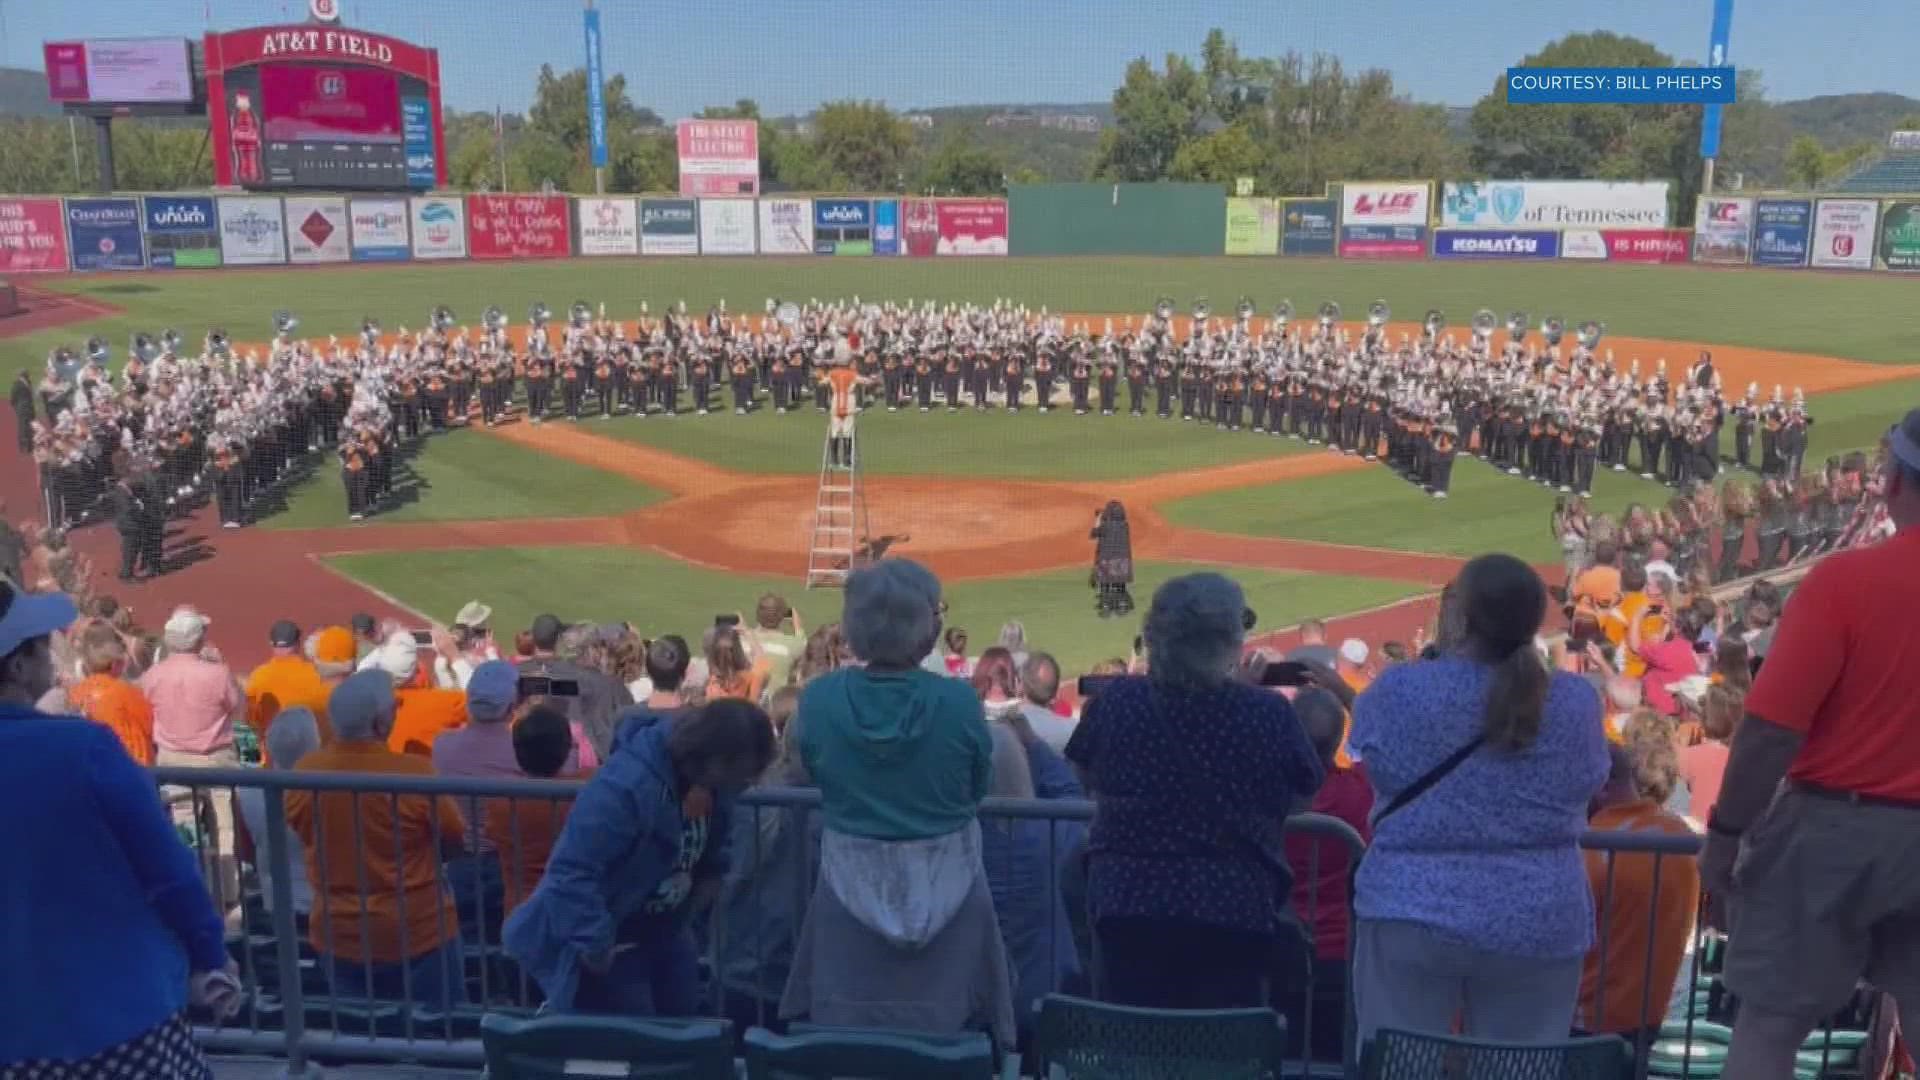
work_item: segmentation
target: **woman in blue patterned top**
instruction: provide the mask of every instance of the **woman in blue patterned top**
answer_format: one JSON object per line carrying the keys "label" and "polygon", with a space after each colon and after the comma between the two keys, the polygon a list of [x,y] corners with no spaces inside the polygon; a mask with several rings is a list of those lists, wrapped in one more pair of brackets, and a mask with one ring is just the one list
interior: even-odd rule
{"label": "woman in blue patterned top", "polygon": [[1322,782],[1321,765],[1285,698],[1233,679],[1242,648],[1244,599],[1239,586],[1218,574],[1202,573],[1171,579],[1155,593],[1144,627],[1150,676],[1115,680],[1090,701],[1065,750],[1091,789],[1096,805],[1087,858],[1087,908],[1093,926],[1096,997],[1119,1004],[1167,1008],[1217,1008],[1266,1004],[1265,983],[1292,884],[1279,838],[1281,821]]}
{"label": "woman in blue patterned top", "polygon": [[1372,845],[1356,877],[1354,991],[1362,1042],[1380,1028],[1446,1034],[1463,1010],[1468,1036],[1524,1042],[1565,1038],[1570,1028],[1585,954],[1594,941],[1595,911],[1577,843],[1586,829],[1588,804],[1607,778],[1609,762],[1597,693],[1581,676],[1548,672],[1533,644],[1548,603],[1546,588],[1532,568],[1511,556],[1495,554],[1473,559],[1460,573],[1444,612],[1439,657],[1388,669],[1357,699],[1350,744],[1376,789]]}

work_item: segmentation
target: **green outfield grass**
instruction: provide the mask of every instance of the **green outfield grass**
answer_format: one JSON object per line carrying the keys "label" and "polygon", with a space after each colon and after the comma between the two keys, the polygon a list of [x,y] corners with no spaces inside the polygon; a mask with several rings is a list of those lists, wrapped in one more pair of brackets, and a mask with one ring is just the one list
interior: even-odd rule
{"label": "green outfield grass", "polygon": [[[1029,405],[1013,415],[998,407],[981,414],[967,407],[949,415],[941,404],[923,416],[916,406],[894,413],[875,407],[863,412],[858,429],[859,453],[869,475],[952,475],[1061,480],[1112,480],[1302,452],[1309,447],[1270,436],[1217,431],[1213,425],[1159,419],[1151,414],[1137,419],[1125,414],[1127,397],[1122,387],[1120,414],[1079,416],[1059,407],[1044,415]],[[758,411],[743,418],[726,409],[705,417],[689,415],[582,422],[582,429],[754,473],[816,473],[820,468],[825,425],[810,401],[804,408],[780,416],[764,398]]]}
{"label": "green outfield grass", "polygon": [[[842,595],[835,590],[804,591],[795,580],[705,570],[650,553],[622,548],[517,548],[448,553],[372,553],[330,558],[329,565],[444,623],[467,601],[480,598],[493,607],[495,625],[505,637],[547,611],[573,621],[630,622],[647,634],[678,632],[694,643],[716,614],[750,610],[761,592],[778,591],[792,602],[809,628],[838,618]],[[973,653],[992,645],[1004,620],[1020,618],[1034,647],[1053,652],[1070,674],[1082,671],[1104,657],[1126,656],[1153,587],[1191,567],[1165,563],[1144,563],[1134,592],[1140,609],[1131,620],[1097,619],[1085,572],[1065,571],[950,585],[948,625],[967,628]],[[1419,585],[1355,577],[1228,570],[1246,589],[1249,603],[1267,628],[1375,606],[1421,593]]]}
{"label": "green outfield grass", "polygon": [[[453,431],[426,439],[417,455],[399,464],[394,479],[400,503],[376,516],[380,522],[432,522],[521,518],[559,518],[616,515],[665,499],[665,493],[641,485],[617,474],[545,455],[476,431]],[[323,464],[288,492],[284,509],[266,504],[260,525],[270,529],[321,528],[348,524],[343,486],[330,453]]]}

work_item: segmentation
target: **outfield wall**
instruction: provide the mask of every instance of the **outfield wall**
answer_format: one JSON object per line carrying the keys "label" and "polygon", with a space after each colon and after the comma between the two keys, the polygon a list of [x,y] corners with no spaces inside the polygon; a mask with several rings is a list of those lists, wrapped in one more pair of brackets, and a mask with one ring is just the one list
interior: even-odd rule
{"label": "outfield wall", "polygon": [[835,257],[1105,256],[1229,255],[1246,257],[1699,264],[1784,269],[1920,271],[1920,199],[1780,195],[1700,197],[1692,230],[1672,227],[1670,186],[1664,181],[1351,181],[1331,184],[1322,198],[1231,197],[1213,184],[1015,184],[1006,198],[923,198],[892,195],[778,195],[755,198],[701,198],[666,195],[571,196],[558,194],[296,195],[163,194],[71,198],[0,196],[0,275],[363,262],[530,260],[573,257],[809,255]]}

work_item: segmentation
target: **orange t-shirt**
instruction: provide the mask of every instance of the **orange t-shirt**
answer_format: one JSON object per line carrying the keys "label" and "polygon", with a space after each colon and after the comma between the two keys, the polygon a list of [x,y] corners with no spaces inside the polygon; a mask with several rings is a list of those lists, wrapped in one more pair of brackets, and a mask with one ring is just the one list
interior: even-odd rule
{"label": "orange t-shirt", "polygon": [[268,660],[255,669],[248,678],[245,689],[248,706],[248,722],[261,741],[263,764],[271,764],[265,750],[266,739],[274,718],[290,708],[306,707],[315,715],[322,745],[330,741],[331,733],[327,718],[327,706],[331,690],[312,663],[298,656],[281,656]]}
{"label": "orange t-shirt", "polygon": [[832,415],[839,418],[844,418],[852,414],[852,390],[859,377],[857,373],[850,368],[842,366],[831,370],[825,375],[831,391],[832,407]]}
{"label": "orange t-shirt", "polygon": [[468,722],[465,693],[459,690],[430,688],[399,688],[395,693],[397,708],[393,727],[388,739],[388,747],[396,753],[412,755],[430,759],[434,740],[442,733],[463,727]]}
{"label": "orange t-shirt", "polygon": [[770,675],[770,669],[764,661],[756,662],[750,671],[729,681],[723,681],[717,678],[710,678],[706,686],[705,695],[708,700],[727,698],[759,702]]}
{"label": "orange t-shirt", "polygon": [[133,760],[144,767],[152,767],[155,757],[153,707],[134,683],[106,674],[94,674],[68,689],[67,696],[70,707],[88,719],[105,725],[115,733]]}
{"label": "orange t-shirt", "polygon": [[1804,733],[1806,738],[1789,771],[1790,779],[1877,797],[1920,801],[1920,700],[1913,692],[1913,665],[1920,652],[1920,624],[1912,617],[1920,598],[1920,574],[1914,570],[1920,551],[1920,528],[1908,528],[1876,546],[1837,553],[1817,562],[1790,598],[1761,671],[1745,701],[1746,712],[1779,726]]}
{"label": "orange t-shirt", "polygon": [[[315,949],[346,963],[397,963],[426,953],[458,938],[458,921],[452,898],[440,882],[440,853],[444,847],[456,847],[464,841],[465,824],[454,801],[446,797],[290,790],[286,796],[287,820],[302,840],[315,899],[308,938]],[[401,776],[433,776],[432,765],[424,759],[395,753],[379,743],[355,742],[326,745],[303,758],[294,772],[374,773]]]}
{"label": "orange t-shirt", "polygon": [[[1637,680],[1646,674],[1646,665],[1639,655],[1625,648],[1631,623],[1651,602],[1643,590],[1626,594],[1612,613],[1604,613],[1601,622],[1603,632],[1618,651],[1622,675]],[[1665,626],[1664,616],[1649,616],[1642,621],[1641,635],[1643,643],[1657,642]]]}
{"label": "orange t-shirt", "polygon": [[538,885],[573,804],[572,798],[554,800],[523,798],[489,800],[483,812],[483,834],[499,853],[502,871],[504,911],[510,913],[532,893]]}
{"label": "orange t-shirt", "polygon": [[1621,602],[1621,573],[1616,567],[1596,565],[1584,571],[1576,577],[1571,594],[1577,611],[1597,616],[1600,611],[1614,607]]}
{"label": "orange t-shirt", "polygon": [[[1576,1026],[1591,1033],[1623,1032],[1658,1024],[1664,1019],[1699,903],[1700,885],[1697,862],[1690,856],[1584,850],[1583,855],[1595,903],[1597,944],[1585,957]],[[1601,808],[1589,822],[1595,831],[1627,831],[1665,835],[1692,835],[1686,823],[1649,799]],[[1600,985],[1603,949],[1606,986]],[[1654,890],[1658,860],[1658,895]],[[1648,971],[1650,935],[1652,968]]]}

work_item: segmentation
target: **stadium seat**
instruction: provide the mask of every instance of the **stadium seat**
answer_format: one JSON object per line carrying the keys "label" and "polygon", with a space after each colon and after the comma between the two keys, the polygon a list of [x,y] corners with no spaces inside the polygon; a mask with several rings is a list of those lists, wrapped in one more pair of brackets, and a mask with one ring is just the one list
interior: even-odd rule
{"label": "stadium seat", "polygon": [[1516,1044],[1416,1034],[1382,1028],[1361,1055],[1363,1080],[1431,1080],[1438,1077],[1471,1077],[1475,1080],[1626,1080],[1634,1074],[1632,1052],[1625,1040],[1612,1036],[1592,1037],[1539,1045]]}
{"label": "stadium seat", "polygon": [[1280,1076],[1286,1057],[1285,1021],[1277,1014],[1265,1008],[1185,1011],[1123,1007],[1053,993],[1042,1000],[1033,1038],[1034,1076],[1047,1076],[1055,1066],[1070,1080],[1137,1078],[1144,1080],[1226,1080]]}
{"label": "stadium seat", "polygon": [[562,1015],[523,1020],[488,1013],[480,1027],[489,1080],[560,1080],[585,1076],[642,1076],[664,1080],[732,1080],[734,1075],[732,1023],[724,1020],[674,1020],[574,1015]]}
{"label": "stadium seat", "polygon": [[[915,1080],[981,1080],[995,1075],[992,1041],[982,1032],[953,1036],[929,1036],[897,1031],[861,1031],[849,1029],[816,1029],[780,1036],[756,1027],[745,1035],[745,1060],[748,1080],[831,1080],[835,1078],[868,1078],[911,1077]],[[1018,1076],[1018,1060],[1010,1060],[1008,1076]]]}

